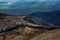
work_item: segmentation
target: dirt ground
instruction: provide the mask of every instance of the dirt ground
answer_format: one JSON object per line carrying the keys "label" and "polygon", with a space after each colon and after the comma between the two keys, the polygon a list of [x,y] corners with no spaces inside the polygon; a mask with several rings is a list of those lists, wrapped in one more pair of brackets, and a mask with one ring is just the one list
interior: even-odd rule
{"label": "dirt ground", "polygon": [[[20,28],[18,28],[17,30],[12,31],[4,35],[2,35],[0,36],[0,40],[60,40],[60,29],[54,29],[54,30],[46,30],[46,29],[30,28],[31,27],[25,26],[25,27],[20,27]],[[12,22],[12,25],[14,25],[16,21],[16,20],[20,22],[22,22],[23,18],[26,16],[21,17],[19,16],[17,17],[17,20],[16,17],[11,17],[9,16],[7,17],[7,20],[8,18],[11,20],[12,19],[15,20],[15,21],[11,21],[11,22],[9,22],[10,23]],[[4,27],[4,25],[2,25]],[[7,25],[5,25],[6,27]],[[8,24],[11,25],[11,24]],[[1,26],[1,24],[0,25]],[[7,22],[8,23],[8,22]],[[3,24],[4,24],[4,23]]]}
{"label": "dirt ground", "polygon": [[52,31],[48,31],[44,30],[46,31],[42,30],[33,28],[25,27],[27,28],[20,28],[16,31],[6,34],[7,35],[0,36],[0,40],[60,40],[60,29],[50,30]]}

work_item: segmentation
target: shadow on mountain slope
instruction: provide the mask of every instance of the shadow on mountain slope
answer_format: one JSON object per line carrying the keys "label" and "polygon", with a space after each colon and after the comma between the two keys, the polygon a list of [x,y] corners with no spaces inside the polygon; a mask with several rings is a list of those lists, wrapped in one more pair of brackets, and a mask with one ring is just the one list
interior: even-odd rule
{"label": "shadow on mountain slope", "polygon": [[38,12],[30,14],[30,16],[32,16],[37,17],[46,21],[49,23],[59,26],[60,26],[60,10],[55,10],[57,11],[47,12]]}

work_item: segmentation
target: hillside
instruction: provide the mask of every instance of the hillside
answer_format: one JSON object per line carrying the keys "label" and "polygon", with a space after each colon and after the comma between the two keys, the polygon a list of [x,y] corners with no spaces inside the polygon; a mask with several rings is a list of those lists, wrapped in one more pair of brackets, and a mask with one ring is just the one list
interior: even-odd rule
{"label": "hillside", "polygon": [[57,30],[53,30],[46,33],[42,33],[41,35],[37,35],[37,36],[31,39],[32,40],[60,40],[60,29],[55,29]]}
{"label": "hillside", "polygon": [[[55,29],[53,28],[49,30],[45,28],[36,28],[32,26],[28,25],[29,26],[22,24],[23,25],[19,25],[24,22],[24,21],[28,21],[29,23],[38,24],[42,24],[42,21],[41,23],[37,21],[33,21],[35,20],[39,20],[38,19],[34,17],[33,16],[31,20],[30,17],[28,16],[29,17],[25,16],[13,16],[5,14],[8,16],[3,15],[1,16],[0,17],[1,17],[0,22],[0,40],[35,40],[35,38],[38,37],[36,40],[39,39],[37,40],[41,40],[39,38],[40,36],[42,39],[43,40],[45,40],[43,38],[45,38],[45,34],[47,38],[48,35],[48,38],[55,39],[54,38],[53,36],[55,36],[55,35],[58,36],[58,37],[56,37],[57,40],[60,38],[60,36],[59,36],[58,35],[60,35],[59,31],[60,31],[60,29]],[[15,24],[18,23],[20,24],[16,26],[13,25],[17,25]],[[26,19],[30,19],[30,20],[29,21]],[[43,26],[45,23],[44,21],[44,23]],[[50,37],[52,36],[52,38]],[[31,23],[31,21],[32,21],[32,22]],[[37,27],[37,26],[36,25],[36,27]],[[2,30],[1,31],[1,29],[2,29]],[[5,30],[5,31],[4,32],[4,30]],[[11,30],[11,31],[10,32],[10,30]],[[57,31],[54,31],[55,30]],[[55,34],[55,33],[56,33],[57,34]],[[39,37],[38,36],[39,34]],[[43,36],[44,37],[42,37],[42,36]],[[53,35],[53,34],[54,34],[54,35]]]}
{"label": "hillside", "polygon": [[32,16],[36,17],[40,19],[42,19],[49,23],[53,24],[57,26],[60,26],[60,10],[55,10],[57,11],[47,12],[38,12],[30,14],[30,16]]}

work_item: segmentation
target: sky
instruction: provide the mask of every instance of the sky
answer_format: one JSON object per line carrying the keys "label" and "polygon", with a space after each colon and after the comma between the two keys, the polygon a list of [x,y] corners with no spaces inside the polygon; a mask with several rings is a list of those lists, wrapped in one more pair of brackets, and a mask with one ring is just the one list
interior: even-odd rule
{"label": "sky", "polygon": [[0,0],[0,2],[8,2],[8,4],[18,2],[16,1],[21,1],[19,0]]}
{"label": "sky", "polygon": [[0,0],[0,2],[8,2],[4,4],[0,4],[1,5],[5,5],[12,4],[21,0]]}
{"label": "sky", "polygon": [[5,1],[12,2],[16,2],[20,0],[0,0],[1,1]]}
{"label": "sky", "polygon": [[[8,0],[0,0],[1,1],[10,1]],[[18,0],[14,0],[12,1],[16,1]],[[11,1],[13,0],[9,0]]]}
{"label": "sky", "polygon": [[[7,2],[9,3],[7,4],[12,4],[16,2],[23,2],[21,3],[28,2],[35,1],[42,2],[40,3],[46,2],[47,5],[51,4],[53,5],[58,1],[60,0],[0,0],[0,2],[6,1]],[[47,3],[48,3],[49,4],[47,4]]]}
{"label": "sky", "polygon": [[22,2],[20,3],[29,2],[36,1],[42,4],[43,3],[45,3],[45,5],[54,5],[59,1],[60,1],[60,0],[12,0],[8,0],[9,3],[11,3]]}

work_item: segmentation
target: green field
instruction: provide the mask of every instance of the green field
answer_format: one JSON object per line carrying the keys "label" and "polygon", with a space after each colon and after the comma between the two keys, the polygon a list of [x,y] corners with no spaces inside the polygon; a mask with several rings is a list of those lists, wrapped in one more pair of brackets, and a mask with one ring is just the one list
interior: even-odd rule
{"label": "green field", "polygon": [[1,5],[0,10],[6,10],[10,7],[6,6],[2,6]]}

